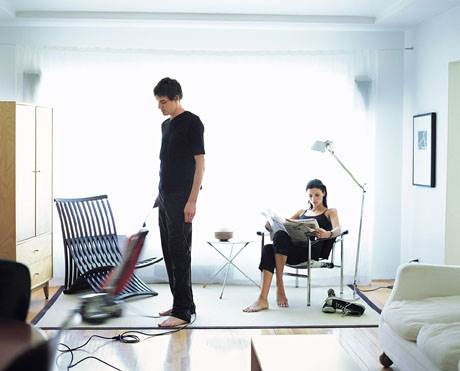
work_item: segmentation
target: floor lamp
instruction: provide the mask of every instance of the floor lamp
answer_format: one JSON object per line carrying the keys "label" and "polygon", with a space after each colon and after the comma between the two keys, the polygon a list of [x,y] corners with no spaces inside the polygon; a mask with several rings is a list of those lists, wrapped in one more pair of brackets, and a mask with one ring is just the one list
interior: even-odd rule
{"label": "floor lamp", "polygon": [[323,153],[327,150],[350,176],[357,186],[359,186],[362,191],[362,195],[360,217],[357,247],[356,256],[354,277],[353,284],[353,298],[356,298],[357,284],[357,278],[361,239],[362,223],[364,206],[365,194],[366,192],[365,187],[365,183],[361,184],[356,179],[353,175],[335,154],[335,153],[332,147],[332,141],[325,140],[327,141],[315,141],[311,148],[313,150],[318,151]]}

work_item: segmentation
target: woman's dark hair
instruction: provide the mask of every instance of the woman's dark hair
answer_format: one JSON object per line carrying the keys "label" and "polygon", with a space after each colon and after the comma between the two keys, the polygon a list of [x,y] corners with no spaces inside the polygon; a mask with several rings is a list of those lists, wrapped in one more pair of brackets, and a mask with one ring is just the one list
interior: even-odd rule
{"label": "woman's dark hair", "polygon": [[[310,180],[307,184],[306,189],[307,192],[310,189],[315,188],[320,189],[324,194],[323,200],[323,204],[326,208],[328,207],[327,202],[327,189],[325,185],[323,184],[321,180],[317,179],[312,179],[314,180]],[[313,206],[309,200],[310,209],[312,209]]]}
{"label": "woman's dark hair", "polygon": [[166,77],[159,81],[155,87],[153,91],[154,95],[158,97],[166,97],[171,100],[175,100],[177,96],[181,100],[183,96],[181,86],[177,80]]}

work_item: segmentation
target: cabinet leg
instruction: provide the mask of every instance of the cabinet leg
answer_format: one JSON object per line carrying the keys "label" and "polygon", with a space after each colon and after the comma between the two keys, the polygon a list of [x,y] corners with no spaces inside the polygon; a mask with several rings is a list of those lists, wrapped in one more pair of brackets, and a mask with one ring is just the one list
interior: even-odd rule
{"label": "cabinet leg", "polygon": [[385,368],[389,368],[393,363],[393,361],[384,353],[382,353],[379,358],[380,362]]}
{"label": "cabinet leg", "polygon": [[43,287],[44,294],[46,299],[48,300],[49,296],[49,282],[47,282]]}

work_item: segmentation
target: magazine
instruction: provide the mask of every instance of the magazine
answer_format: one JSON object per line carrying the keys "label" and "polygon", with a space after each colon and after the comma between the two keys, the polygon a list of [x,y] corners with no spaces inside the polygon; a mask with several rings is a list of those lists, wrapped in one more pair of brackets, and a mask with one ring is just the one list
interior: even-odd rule
{"label": "magazine", "polygon": [[280,217],[273,212],[268,210],[261,213],[267,218],[271,228],[270,235],[272,240],[274,235],[277,231],[282,230],[286,232],[291,238],[294,243],[305,242],[315,231],[319,226],[316,219],[312,218],[302,219],[288,219]]}

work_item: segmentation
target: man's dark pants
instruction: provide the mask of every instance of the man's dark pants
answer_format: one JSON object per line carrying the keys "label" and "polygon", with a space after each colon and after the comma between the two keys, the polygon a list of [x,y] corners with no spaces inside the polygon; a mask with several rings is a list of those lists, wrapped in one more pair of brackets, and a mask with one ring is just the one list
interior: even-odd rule
{"label": "man's dark pants", "polygon": [[164,261],[166,266],[170,287],[173,297],[173,305],[171,315],[184,320],[190,323],[191,317],[195,312],[191,282],[191,253],[192,231],[192,223],[184,223],[184,208],[189,196],[189,192],[171,193],[160,193],[157,200],[159,208],[159,222],[161,239]]}

